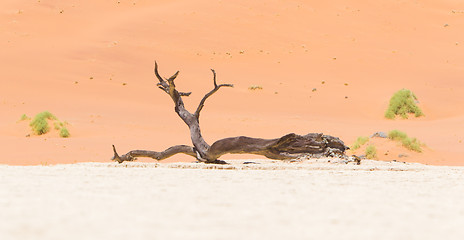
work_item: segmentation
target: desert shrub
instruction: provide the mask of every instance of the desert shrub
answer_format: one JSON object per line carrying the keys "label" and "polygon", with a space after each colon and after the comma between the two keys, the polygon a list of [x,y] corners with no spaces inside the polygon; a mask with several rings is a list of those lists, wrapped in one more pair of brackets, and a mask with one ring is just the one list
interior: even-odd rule
{"label": "desert shrub", "polygon": [[407,120],[409,112],[415,114],[415,117],[423,116],[424,115],[420,108],[417,106],[415,102],[417,98],[414,93],[407,89],[401,89],[392,96],[390,100],[389,106],[385,113],[385,117],[389,119],[394,119],[398,115]]}
{"label": "desert shrub", "polygon": [[418,152],[422,152],[421,143],[415,138],[407,138],[402,140],[402,145],[408,149],[414,151]]}
{"label": "desert shrub", "polygon": [[31,118],[29,117],[25,114],[24,114],[20,117],[20,121],[22,121],[29,120]]}
{"label": "desert shrub", "polygon": [[401,131],[397,130],[393,130],[388,133],[388,138],[394,140],[402,140],[408,137],[407,134]]}
{"label": "desert shrub", "polygon": [[55,129],[60,131],[59,134],[60,137],[66,138],[70,136],[69,130],[66,127],[66,125],[68,125],[68,123],[66,121],[64,122],[59,121],[61,122],[56,122],[54,123],[55,127]]}
{"label": "desert shrub", "polygon": [[50,127],[48,121],[49,120],[54,120],[53,125],[55,130],[59,130],[59,134],[60,136],[65,138],[70,136],[70,134],[66,126],[69,123],[59,121],[54,115],[47,111],[45,111],[36,115],[30,123],[30,125],[32,129],[35,134],[40,135],[44,134],[50,131]]}
{"label": "desert shrub", "polygon": [[261,90],[264,88],[262,86],[258,85],[251,85],[251,86],[247,88],[250,90]]}
{"label": "desert shrub", "polygon": [[31,122],[30,125],[32,129],[37,135],[41,135],[47,133],[50,129],[49,125],[47,121],[48,120],[57,120],[57,119],[54,115],[47,111],[43,111],[45,112],[38,113]]}
{"label": "desert shrub", "polygon": [[369,140],[369,138],[364,136],[361,136],[357,138],[355,142],[352,146],[351,149],[354,150],[358,149],[363,145]]}
{"label": "desert shrub", "polygon": [[377,158],[377,151],[375,146],[374,145],[370,145],[366,148],[365,152],[366,158],[370,159],[374,159]]}
{"label": "desert shrub", "polygon": [[421,143],[415,138],[411,138],[405,133],[398,130],[393,130],[389,132],[388,137],[388,138],[393,140],[400,141],[404,147],[410,150],[418,152],[422,152],[422,148],[421,147],[422,143]]}
{"label": "desert shrub", "polygon": [[54,123],[54,127],[56,130],[60,130],[61,128],[66,126],[67,125],[69,124],[65,121],[66,122],[57,121],[55,122]]}
{"label": "desert shrub", "polygon": [[60,137],[66,138],[70,136],[70,134],[67,128],[66,127],[62,127],[60,131]]}

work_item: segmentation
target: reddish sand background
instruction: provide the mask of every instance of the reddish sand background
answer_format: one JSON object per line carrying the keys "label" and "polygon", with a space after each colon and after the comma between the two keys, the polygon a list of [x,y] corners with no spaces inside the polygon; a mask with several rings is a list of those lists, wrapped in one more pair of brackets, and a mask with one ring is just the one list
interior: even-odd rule
{"label": "reddish sand background", "polygon": [[[2,0],[0,4],[0,128],[1,164],[47,164],[95,161],[108,162],[112,154],[111,145],[115,144],[121,153],[134,149],[162,150],[174,144],[191,144],[188,129],[175,113],[170,98],[156,87],[153,72],[154,60],[159,62],[161,75],[169,76],[179,69],[180,74],[176,81],[179,90],[194,92],[185,101],[188,109],[194,109],[203,95],[212,88],[212,75],[209,69],[215,68],[220,83],[233,83],[235,88],[223,89],[209,99],[202,113],[201,124],[204,137],[210,143],[221,138],[240,135],[268,138],[279,137],[290,132],[305,134],[309,132],[322,132],[340,137],[349,145],[359,136],[367,136],[376,131],[401,130],[427,144],[424,153],[412,153],[392,143],[380,143],[379,149],[386,145],[392,158],[403,152],[410,156],[399,160],[441,165],[464,165],[464,78],[464,2],[455,0],[399,1],[338,0],[332,1],[232,1],[180,0],[140,1],[42,0],[38,1]],[[426,117],[407,120],[385,120],[383,115],[392,94],[402,88],[411,89],[418,97]],[[40,136],[25,137],[30,131],[27,122],[17,122],[22,114],[32,115],[45,110],[54,113],[57,117],[70,123],[71,139],[59,138],[56,133]],[[177,155],[168,161],[192,161],[190,156]],[[260,85],[264,89],[255,91],[247,90],[250,85]],[[232,155],[223,159],[251,157]],[[379,150],[379,159],[383,159],[383,150]]]}

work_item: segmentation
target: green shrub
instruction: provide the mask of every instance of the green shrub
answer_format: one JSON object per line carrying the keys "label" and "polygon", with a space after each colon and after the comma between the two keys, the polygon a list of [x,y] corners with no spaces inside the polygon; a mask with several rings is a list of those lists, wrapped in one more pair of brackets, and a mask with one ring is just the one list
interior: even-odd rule
{"label": "green shrub", "polygon": [[54,127],[56,130],[60,130],[61,128],[66,126],[67,125],[69,124],[65,121],[66,122],[57,121],[55,122],[54,123]]}
{"label": "green shrub", "polygon": [[405,119],[409,118],[408,117],[408,113],[412,113],[415,114],[415,117],[423,116],[424,115],[420,108],[416,104],[417,97],[410,90],[406,89],[401,89],[393,95],[390,101],[388,109],[385,113],[385,117],[389,119],[394,119],[398,115]]}
{"label": "green shrub", "polygon": [[374,145],[370,145],[366,148],[365,152],[366,158],[371,159],[376,159],[377,157],[377,151],[375,146]]}
{"label": "green shrub", "polygon": [[393,130],[388,133],[388,138],[394,140],[402,140],[408,137],[407,134],[398,130]]}
{"label": "green shrub", "polygon": [[58,120],[54,115],[47,111],[45,111],[36,115],[32,121],[31,121],[30,125],[32,129],[35,134],[40,135],[44,134],[50,131],[50,127],[48,121],[46,120],[54,120],[53,125],[55,129],[60,131],[59,134],[62,137],[66,138],[70,136],[70,134],[67,128],[66,129],[67,122],[62,123],[64,122],[58,121]]}
{"label": "green shrub", "polygon": [[402,140],[402,145],[408,149],[414,151],[418,152],[422,152],[421,143],[415,138],[407,138]]}
{"label": "green shrub", "polygon": [[70,136],[70,134],[67,128],[66,127],[62,127],[60,131],[60,137],[66,138]]}
{"label": "green shrub", "polygon": [[396,141],[400,141],[404,147],[410,150],[418,152],[422,152],[422,148],[421,147],[422,143],[421,143],[415,138],[411,138],[405,133],[398,130],[393,130],[389,132],[388,137],[388,138]]}
{"label": "green shrub", "polygon": [[26,114],[23,114],[20,119],[20,121],[29,120],[30,120],[30,116],[29,118]]}
{"label": "green shrub", "polygon": [[368,142],[369,138],[367,137],[361,136],[357,138],[355,142],[352,146],[351,149],[354,150],[358,149],[367,142]]}
{"label": "green shrub", "polygon": [[47,120],[57,120],[57,119],[54,115],[47,111],[45,111],[36,115],[32,121],[31,121],[30,125],[32,129],[37,135],[41,135],[47,133],[50,129]]}

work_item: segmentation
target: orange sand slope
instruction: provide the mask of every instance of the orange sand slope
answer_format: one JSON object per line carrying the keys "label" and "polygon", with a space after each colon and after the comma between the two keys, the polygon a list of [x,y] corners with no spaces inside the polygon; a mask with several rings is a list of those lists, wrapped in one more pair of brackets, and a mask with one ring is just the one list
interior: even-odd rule
{"label": "orange sand slope", "polygon": [[[235,89],[222,89],[208,101],[202,114],[201,125],[205,139],[210,143],[221,138],[240,135],[268,138],[278,137],[290,132],[300,133],[319,132],[338,136],[350,145],[359,136],[367,136],[376,131],[402,130],[428,145],[423,154],[413,154],[394,144],[392,152],[405,152],[409,156],[400,160],[442,165],[464,165],[464,97],[464,2],[455,0],[401,1],[253,1],[159,0],[101,1],[79,0],[64,1],[50,0],[31,1],[19,0],[3,0],[0,4],[0,58],[2,69],[0,73],[0,145],[2,149],[1,164],[45,164],[93,161],[110,161],[112,143],[122,152],[133,149],[161,150],[175,144],[191,144],[188,129],[173,111],[172,100],[156,87],[153,73],[154,59],[159,62],[161,75],[168,76],[180,69],[176,84],[179,90],[194,92],[185,101],[188,108],[193,109],[204,94],[212,88],[212,75],[209,69],[215,68],[220,83],[234,83]],[[402,88],[411,89],[418,97],[426,117],[407,120],[385,120],[383,115],[392,94]],[[31,132],[26,122],[17,122],[22,114],[32,116],[46,109],[70,124],[71,138],[63,139],[54,134],[26,137]],[[192,161],[192,157],[177,155],[168,161]],[[262,90],[247,90],[252,85],[262,86]],[[232,159],[240,156],[227,156],[223,159]]]}

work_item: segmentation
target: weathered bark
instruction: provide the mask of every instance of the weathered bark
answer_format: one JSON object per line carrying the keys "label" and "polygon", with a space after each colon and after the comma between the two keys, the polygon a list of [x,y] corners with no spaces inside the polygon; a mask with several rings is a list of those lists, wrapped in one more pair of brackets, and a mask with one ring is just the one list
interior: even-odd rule
{"label": "weathered bark", "polygon": [[347,148],[340,139],[322,134],[323,133],[312,133],[302,136],[292,133],[290,133],[280,138],[274,139],[267,139],[253,138],[242,136],[222,139],[215,142],[211,147],[209,153],[212,158],[216,159],[223,155],[228,153],[235,154],[251,154],[262,155],[272,159],[291,159],[300,157],[311,154],[316,155],[327,156],[337,154],[343,154]]}
{"label": "weathered bark", "polygon": [[177,145],[169,148],[164,151],[160,152],[144,150],[133,150],[121,156],[120,157],[116,151],[114,144],[113,147],[114,155],[113,160],[118,162],[121,163],[125,161],[132,161],[136,160],[136,157],[149,157],[158,160],[162,160],[169,157],[174,155],[180,153],[186,154],[191,156],[196,157],[196,152],[195,152],[193,147],[184,145]]}
{"label": "weathered bark", "polygon": [[199,119],[200,113],[204,106],[205,101],[222,87],[233,87],[233,84],[217,84],[215,71],[212,68],[214,88],[203,97],[196,110],[193,114],[186,110],[181,96],[189,96],[192,92],[178,92],[174,83],[175,78],[177,77],[179,72],[177,72],[168,79],[164,79],[159,75],[157,63],[155,61],[155,74],[159,81],[156,85],[169,95],[175,104],[175,111],[184,122],[186,123],[190,130],[191,139],[194,147],[183,145],[179,145],[171,147],[161,152],[142,150],[133,150],[123,155],[119,156],[113,144],[114,155],[113,160],[121,163],[125,161],[133,161],[138,157],[149,157],[158,160],[164,159],[178,153],[186,154],[197,158],[199,161],[209,163],[225,163],[217,159],[222,155],[230,153],[235,154],[251,154],[262,155],[272,159],[291,159],[309,155],[314,156],[333,156],[338,155],[343,156],[348,147],[338,138],[318,133],[312,133],[302,136],[292,133],[286,135],[280,138],[272,139],[267,139],[253,138],[244,136],[221,139],[210,145],[206,143],[201,134],[199,123]]}

